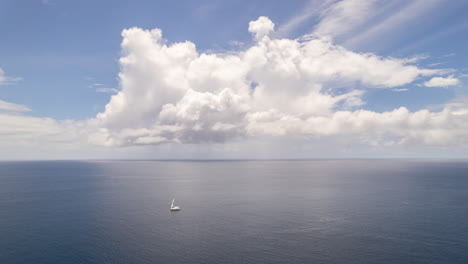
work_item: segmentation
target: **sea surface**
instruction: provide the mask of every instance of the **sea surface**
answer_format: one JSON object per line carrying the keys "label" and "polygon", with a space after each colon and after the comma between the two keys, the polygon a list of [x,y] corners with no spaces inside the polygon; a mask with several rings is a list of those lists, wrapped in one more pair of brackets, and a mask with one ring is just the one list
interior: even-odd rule
{"label": "sea surface", "polygon": [[[468,161],[416,160],[325,160],[277,161],[59,161],[37,162],[0,162],[0,264],[83,263],[283,263],[389,263],[393,264],[422,263],[468,263]],[[182,208],[181,212],[170,212],[169,207],[173,197]]]}

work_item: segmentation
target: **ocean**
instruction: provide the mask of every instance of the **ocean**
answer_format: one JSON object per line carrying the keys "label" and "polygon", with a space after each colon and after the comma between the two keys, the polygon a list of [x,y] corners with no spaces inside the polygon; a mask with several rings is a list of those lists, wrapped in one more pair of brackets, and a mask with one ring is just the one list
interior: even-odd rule
{"label": "ocean", "polygon": [[[468,263],[468,160],[311,160],[289,161],[269,161],[72,161],[0,162],[0,264],[18,263],[97,263],[347,263],[395,263]],[[182,210],[172,213],[169,208],[173,197]]]}

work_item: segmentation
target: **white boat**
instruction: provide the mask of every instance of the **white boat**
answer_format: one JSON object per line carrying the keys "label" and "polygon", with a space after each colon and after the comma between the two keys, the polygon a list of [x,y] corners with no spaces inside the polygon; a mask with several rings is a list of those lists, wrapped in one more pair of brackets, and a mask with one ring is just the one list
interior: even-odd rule
{"label": "white boat", "polygon": [[179,211],[182,209],[178,206],[174,206],[174,202],[175,200],[174,198],[171,204],[170,211]]}

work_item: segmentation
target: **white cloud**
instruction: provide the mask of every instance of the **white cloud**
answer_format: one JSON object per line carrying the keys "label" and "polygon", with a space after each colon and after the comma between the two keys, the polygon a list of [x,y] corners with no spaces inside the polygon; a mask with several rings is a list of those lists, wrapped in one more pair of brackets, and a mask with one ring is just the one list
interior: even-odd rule
{"label": "white cloud", "polygon": [[87,141],[85,141],[86,134],[80,135],[81,131],[85,128],[79,122],[71,121],[58,121],[51,118],[44,118],[25,115],[18,111],[28,111],[29,108],[22,106],[12,111],[0,111],[0,144],[1,148],[0,155],[0,159],[44,159],[51,158],[54,152],[61,153],[53,158],[61,159],[73,157],[76,153],[80,153],[84,149],[93,147],[80,144]]}
{"label": "white cloud", "polygon": [[445,63],[443,62],[436,62],[438,63],[432,63],[427,65],[431,67],[437,66]]}
{"label": "white cloud", "polygon": [[245,45],[246,44],[240,41],[232,40],[233,41],[229,41],[228,44],[232,46],[239,47],[241,47]]}
{"label": "white cloud", "polygon": [[[376,4],[369,9],[362,9],[357,12],[364,12],[364,18],[376,17],[380,18],[367,24],[365,28],[359,31],[349,35],[347,39],[343,41],[343,45],[350,48],[367,46],[368,45],[374,45],[378,42],[380,46],[387,44],[381,41],[383,38],[387,39],[396,32],[402,32],[411,24],[431,12],[437,12],[437,8],[445,2],[441,0],[417,0],[415,1],[370,1]],[[381,7],[387,5],[388,10]],[[381,10],[377,17],[378,10]],[[396,4],[396,7],[392,6]],[[401,53],[401,47],[399,49]]]}
{"label": "white cloud", "polygon": [[21,105],[8,102],[1,100],[0,101],[0,111],[19,112],[25,112],[30,111],[32,110],[28,107],[24,105]]}
{"label": "white cloud", "polygon": [[309,0],[309,2],[303,7],[301,12],[297,14],[284,23],[280,25],[275,35],[276,36],[284,37],[289,35],[293,31],[300,26],[308,21],[313,17],[318,15],[325,10],[335,3],[335,0],[324,0],[326,1],[318,0]]}
{"label": "white cloud", "polygon": [[415,33],[408,31],[408,25],[432,23],[425,18],[438,14],[445,13],[456,5],[448,5],[442,0],[416,0],[412,1],[396,0],[392,1],[374,0],[332,0],[322,1],[310,0],[303,8],[301,12],[279,27],[278,36],[286,36],[300,26],[309,26],[317,16],[321,19],[313,28],[311,35],[331,39],[349,49],[370,50],[384,50],[397,44],[400,55],[405,50],[410,50],[439,38],[462,31],[466,28],[466,23],[462,21],[454,26],[437,32],[421,36],[414,41],[403,46],[400,40],[402,35]]}
{"label": "white cloud", "polygon": [[[404,107],[382,113],[359,109],[364,105],[363,96],[369,89],[405,90],[402,86],[418,81],[421,77],[441,74],[443,70],[424,69],[412,64],[415,60],[408,58],[399,59],[368,53],[356,53],[335,44],[329,39],[319,38],[282,39],[274,38],[274,24],[265,16],[249,24],[249,30],[257,42],[241,51],[213,54],[199,53],[193,42],[170,43],[164,39],[160,29],[146,30],[138,28],[123,29],[122,36],[119,81],[119,90],[113,95],[103,111],[91,119],[79,121],[61,121],[45,118],[38,118],[12,113],[4,114],[0,120],[0,134],[5,142],[22,138],[23,142],[56,141],[67,142],[72,145],[82,143],[109,147],[172,144],[194,144],[234,142],[268,138],[304,138],[323,142],[323,138],[334,138],[338,142],[361,142],[373,146],[394,146],[407,144],[468,146],[468,103],[447,104],[439,113],[423,110],[411,112]],[[8,108],[22,108],[17,105],[13,107],[7,103]]]}
{"label": "white cloud", "polygon": [[392,89],[392,91],[397,92],[405,92],[409,90],[410,89],[404,88],[399,88],[395,89]]}
{"label": "white cloud", "polygon": [[[105,85],[104,83],[94,82],[89,85],[89,88],[92,88],[96,89],[96,92],[101,93],[117,93],[119,90],[117,88],[109,87],[104,87]],[[94,79],[95,78],[86,77],[85,79],[89,81],[93,81]]]}
{"label": "white cloud", "polygon": [[256,113],[249,116],[250,120],[248,130],[252,134],[264,134],[281,136],[300,133],[305,135],[322,136],[344,135],[349,136],[359,136],[361,140],[376,145],[397,145],[414,143],[432,145],[455,145],[468,147],[468,126],[466,121],[468,117],[468,109],[465,104],[464,108],[452,109],[448,107],[440,112],[430,112],[426,109],[411,113],[404,107],[388,112],[380,113],[365,110],[347,111],[339,111],[327,116],[313,116],[306,119],[274,112]]}
{"label": "white cloud", "polygon": [[107,88],[99,87],[101,88],[97,88],[96,91],[96,92],[105,93],[117,93],[118,91],[118,89],[114,88]]}
{"label": "white cloud", "polygon": [[321,12],[321,21],[316,26],[314,30],[314,34],[324,37],[336,37],[347,33],[352,29],[366,22],[376,12],[372,12],[374,9],[377,2],[376,0],[344,0],[342,1],[338,1]]}
{"label": "white cloud", "polygon": [[15,139],[27,138],[33,139],[37,137],[41,137],[45,135],[58,135],[63,131],[59,124],[56,120],[48,118],[38,118],[19,114],[5,113],[0,113],[1,126],[0,127],[0,134],[5,135],[11,134]]}
{"label": "white cloud", "polygon": [[458,85],[460,82],[458,79],[453,77],[453,74],[452,76],[446,77],[434,77],[424,83],[425,86],[428,87],[445,87]]}
{"label": "white cloud", "polygon": [[[373,54],[352,52],[325,39],[313,38],[308,40],[276,39],[268,36],[273,33],[274,25],[266,16],[249,23],[249,30],[257,41],[253,46],[237,53],[213,54],[198,53],[194,44],[190,42],[168,44],[159,29],[147,30],[132,28],[123,31],[120,80],[121,90],[111,98],[104,111],[88,122],[95,129],[88,133],[90,143],[111,146],[122,146],[169,143],[195,143],[224,142],[248,137],[265,136],[332,135],[358,133],[362,118],[373,117],[391,119],[396,114],[354,110],[364,104],[361,98],[367,88],[394,88],[411,83],[420,77],[440,73],[440,70],[423,69],[411,64],[411,59],[384,58]],[[397,131],[396,127],[379,128],[379,121],[369,121],[368,127],[375,125],[375,131]],[[334,90],[339,87],[354,86],[358,82],[362,89]],[[355,123],[356,128],[345,122],[347,117]]]}
{"label": "white cloud", "polygon": [[457,54],[455,53],[450,53],[446,54],[439,57],[444,58],[455,56]]}
{"label": "white cloud", "polygon": [[268,18],[264,16],[260,16],[256,21],[250,21],[248,30],[253,34],[254,34],[256,40],[258,41],[264,39],[262,38],[269,35],[267,34],[269,34],[274,31],[274,23]]}
{"label": "white cloud", "polygon": [[22,80],[22,78],[20,77],[11,77],[7,76],[2,68],[0,68],[0,85],[5,84],[13,84],[17,82]]}
{"label": "white cloud", "polygon": [[3,69],[0,68],[0,83],[4,82],[5,80],[6,82],[6,77],[4,72]]}

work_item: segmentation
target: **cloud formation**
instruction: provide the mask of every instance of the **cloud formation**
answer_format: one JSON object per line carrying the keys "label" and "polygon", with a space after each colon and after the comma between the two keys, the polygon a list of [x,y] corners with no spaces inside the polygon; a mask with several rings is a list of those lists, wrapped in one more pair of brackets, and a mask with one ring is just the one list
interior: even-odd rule
{"label": "cloud formation", "polygon": [[19,112],[25,112],[30,111],[32,110],[28,107],[24,105],[21,105],[8,102],[1,100],[0,101],[0,111]]}
{"label": "cloud formation", "polygon": [[117,93],[118,91],[119,90],[115,88],[111,88],[99,87],[100,88],[96,88],[96,92],[103,93]]}
{"label": "cloud formation", "polygon": [[458,79],[453,77],[453,74],[452,76],[446,77],[434,77],[432,78],[428,81],[424,82],[424,85],[427,87],[445,87],[458,85],[460,82]]}
{"label": "cloud formation", "polygon": [[[79,122],[69,121],[60,121],[50,118],[44,118],[29,116],[21,112],[3,111],[0,110],[0,145],[2,149],[0,156],[1,159],[27,159],[31,158],[36,159],[47,159],[54,152],[61,152],[61,155],[55,157],[60,159],[69,158],[82,149],[86,149],[90,147],[82,145],[82,137],[79,133],[80,127]],[[12,110],[24,111],[29,110],[21,108]]]}
{"label": "cloud formation", "polygon": [[[445,74],[445,70],[427,69],[415,65],[415,60],[410,58],[399,59],[368,53],[356,53],[336,44],[329,38],[305,36],[297,39],[275,38],[275,24],[266,16],[250,22],[248,28],[254,40],[253,44],[241,51],[212,54],[200,53],[193,42],[171,43],[164,38],[161,29],[145,30],[137,27],[123,30],[122,35],[119,81],[119,89],[111,90],[98,83],[91,85],[103,92],[114,92],[104,110],[93,118],[85,120],[58,120],[28,116],[29,107],[0,100],[0,144],[15,149],[17,145],[32,146],[65,146],[105,146],[109,148],[168,144],[189,144],[252,142],[256,139],[274,139],[315,140],[321,144],[331,138],[337,142],[357,142],[373,146],[394,146],[411,144],[468,147],[468,103],[464,100],[448,103],[438,113],[424,109],[412,112],[403,106],[393,110],[381,113],[363,109],[365,103],[363,95],[371,89],[386,89],[394,91],[406,91],[405,85],[432,78],[424,84],[438,86],[449,85],[457,79],[452,76],[445,78],[431,76]],[[5,75],[0,70],[0,78]]]}
{"label": "cloud formation", "polygon": [[2,68],[0,68],[0,85],[5,84],[12,84],[14,83],[22,80],[22,78],[18,77],[11,77],[7,76]]}
{"label": "cloud formation", "polygon": [[[265,16],[249,23],[249,30],[253,36],[255,44],[238,53],[213,54],[199,53],[193,42],[170,43],[164,39],[161,29],[146,30],[139,28],[131,28],[123,31],[120,79],[121,90],[111,98],[104,111],[86,122],[89,128],[86,133],[89,143],[108,146],[122,146],[173,143],[216,143],[245,138],[268,136],[301,136],[310,137],[359,135],[361,140],[370,144],[401,144],[409,142],[418,142],[422,144],[465,144],[466,127],[460,123],[467,117],[461,107],[444,109],[441,113],[425,110],[410,112],[403,107],[388,112],[380,113],[359,109],[364,103],[361,96],[369,89],[391,89],[403,91],[400,87],[425,77],[442,73],[442,70],[424,69],[412,64],[412,59],[385,58],[371,53],[356,53],[334,44],[331,40],[322,38],[277,39],[272,37],[275,24]],[[360,89],[342,89],[342,87],[356,87]]]}
{"label": "cloud formation", "polygon": [[375,6],[380,3],[376,0],[346,0],[344,1],[339,1],[331,5],[321,12],[321,20],[315,27],[314,34],[324,37],[337,37],[348,33],[352,29],[357,27],[365,22],[375,14]]}
{"label": "cloud formation", "polygon": [[394,88],[396,89],[392,89],[392,91],[397,92],[405,92],[410,90],[406,88]]}
{"label": "cloud formation", "polygon": [[4,72],[2,68],[0,68],[0,83],[5,82],[6,81],[6,77]]}

